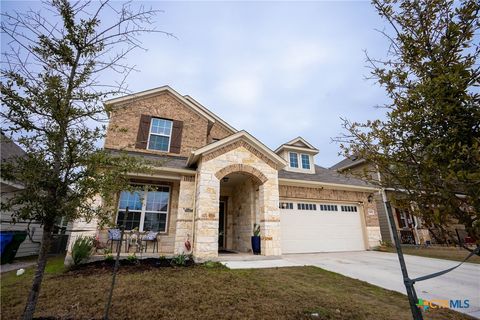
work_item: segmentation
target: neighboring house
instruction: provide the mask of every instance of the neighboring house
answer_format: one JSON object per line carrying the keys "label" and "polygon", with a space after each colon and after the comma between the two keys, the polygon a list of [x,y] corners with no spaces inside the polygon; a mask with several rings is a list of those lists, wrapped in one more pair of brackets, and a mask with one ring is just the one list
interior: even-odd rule
{"label": "neighboring house", "polygon": [[[182,95],[167,86],[106,101],[110,109],[110,118],[104,148],[114,153],[123,150],[133,155],[161,161],[152,174],[130,174],[132,184],[156,185],[157,190],[131,193],[124,191],[119,194],[117,213],[111,221],[126,225],[127,231],[137,227],[140,231],[151,230],[160,231],[159,242],[160,254],[170,255],[188,252],[184,244],[187,239],[192,242],[192,253],[196,259],[210,259],[218,256],[219,251],[251,252],[250,239],[255,222],[261,226],[262,254],[268,256],[289,253],[365,250],[378,246],[381,237],[374,195],[378,190],[357,179],[347,178],[335,171],[315,165],[315,158],[320,151],[300,137],[286,143],[273,151],[246,131],[238,131],[191,97]],[[107,239],[106,230],[100,228],[95,220],[89,221],[74,221],[74,229],[82,230],[79,234],[90,234],[101,238],[104,243]],[[124,213],[127,206],[130,214]]]}
{"label": "neighboring house", "polygon": [[[30,222],[21,220],[13,222],[12,216],[12,212],[6,212],[2,211],[0,214],[1,220],[1,231],[26,231],[29,235],[20,246],[15,257],[29,256],[38,254],[43,233],[43,227],[38,223],[34,221]],[[51,247],[51,253],[65,253],[69,232],[68,230],[71,225],[63,218],[58,221],[56,226]],[[2,133],[1,134],[1,144],[0,149],[1,157],[1,161],[15,161],[15,158],[24,156],[25,152],[21,148]],[[13,196],[17,192],[23,192],[24,187],[21,182],[6,181],[0,178],[0,183],[1,201]]]}
{"label": "neighboring house", "polygon": [[[396,227],[401,243],[406,244],[426,244],[428,242],[433,243],[437,241],[432,235],[427,227],[422,223],[422,219],[411,214],[412,210],[401,209],[396,207],[392,203],[392,209]],[[375,196],[376,200],[378,216],[382,238],[385,241],[389,241],[393,242],[393,238],[391,232],[390,221],[386,213],[385,200],[392,202],[396,198],[401,197],[402,194],[392,188],[383,188]],[[365,173],[371,174],[371,178],[377,180],[382,178],[381,174],[369,163],[365,159],[359,158],[346,158],[329,168],[345,175],[361,175]],[[464,229],[463,225],[452,225],[452,228],[457,229],[457,234]],[[466,234],[462,231],[462,235]]]}

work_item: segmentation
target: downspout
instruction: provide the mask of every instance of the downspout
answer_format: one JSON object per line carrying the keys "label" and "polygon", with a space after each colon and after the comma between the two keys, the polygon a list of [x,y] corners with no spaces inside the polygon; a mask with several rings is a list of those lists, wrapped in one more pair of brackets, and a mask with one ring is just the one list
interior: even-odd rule
{"label": "downspout", "polygon": [[194,191],[193,206],[192,211],[193,209],[192,216],[192,232],[191,230],[192,236],[192,245],[191,252],[193,255],[193,252],[195,244],[195,224],[196,206],[197,189],[198,179],[198,169],[195,175],[195,186]]}
{"label": "downspout", "polygon": [[416,240],[415,238],[416,244],[417,245],[421,244],[420,238],[418,232],[418,223],[417,218],[414,214],[413,216],[414,228],[415,232]]}
{"label": "downspout", "polygon": [[[380,191],[385,212],[389,229],[388,228],[392,244],[393,242],[394,244],[394,239],[393,235],[390,230],[392,230],[392,225],[388,214],[387,213],[387,208],[386,204],[388,200],[386,195],[385,188],[382,187]],[[376,168],[377,173],[378,181],[381,182],[381,175],[378,169],[378,165],[377,164]]]}

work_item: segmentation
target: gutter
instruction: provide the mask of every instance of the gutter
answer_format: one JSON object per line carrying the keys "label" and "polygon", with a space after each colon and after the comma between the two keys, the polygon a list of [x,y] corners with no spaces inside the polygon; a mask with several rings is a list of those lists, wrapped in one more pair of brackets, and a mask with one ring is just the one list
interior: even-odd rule
{"label": "gutter", "polygon": [[279,178],[279,184],[299,186],[323,187],[331,188],[335,188],[345,190],[359,191],[370,192],[375,192],[380,189],[375,187],[361,186],[341,184],[330,183],[315,181],[302,180],[283,178]]}

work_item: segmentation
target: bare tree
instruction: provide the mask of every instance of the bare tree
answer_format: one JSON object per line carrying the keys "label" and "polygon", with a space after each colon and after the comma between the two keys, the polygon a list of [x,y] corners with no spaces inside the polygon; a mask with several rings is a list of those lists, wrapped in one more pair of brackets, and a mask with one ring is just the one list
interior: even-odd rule
{"label": "bare tree", "polygon": [[[65,217],[69,219],[97,217],[101,219],[110,216],[115,192],[129,185],[125,173],[135,170],[141,171],[145,166],[137,160],[123,155],[113,157],[95,145],[104,137],[106,115],[108,111],[102,102],[106,97],[127,92],[126,78],[136,67],[125,62],[127,55],[138,48],[143,50],[140,35],[152,32],[170,36],[171,34],[154,29],[153,20],[158,11],[129,3],[120,3],[83,1],[52,0],[43,4],[43,11],[11,12],[2,13],[1,32],[10,41],[3,53],[1,73],[2,108],[1,113],[3,130],[26,150],[26,156],[2,164],[1,175],[3,179],[23,182],[24,190],[2,204],[2,210],[12,210],[17,219],[41,221],[43,228],[43,236],[33,283],[22,319],[32,319],[39,295],[55,220],[59,217]],[[103,201],[101,206],[93,207],[90,200],[101,194]],[[119,80],[106,82],[107,75]]]}

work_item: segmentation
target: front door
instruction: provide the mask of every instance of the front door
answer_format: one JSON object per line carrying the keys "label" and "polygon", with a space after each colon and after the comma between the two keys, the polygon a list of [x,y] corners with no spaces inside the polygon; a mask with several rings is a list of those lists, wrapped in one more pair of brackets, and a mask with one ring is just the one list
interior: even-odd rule
{"label": "front door", "polygon": [[219,221],[218,240],[218,246],[219,250],[224,250],[225,248],[225,202],[220,200],[219,205]]}

